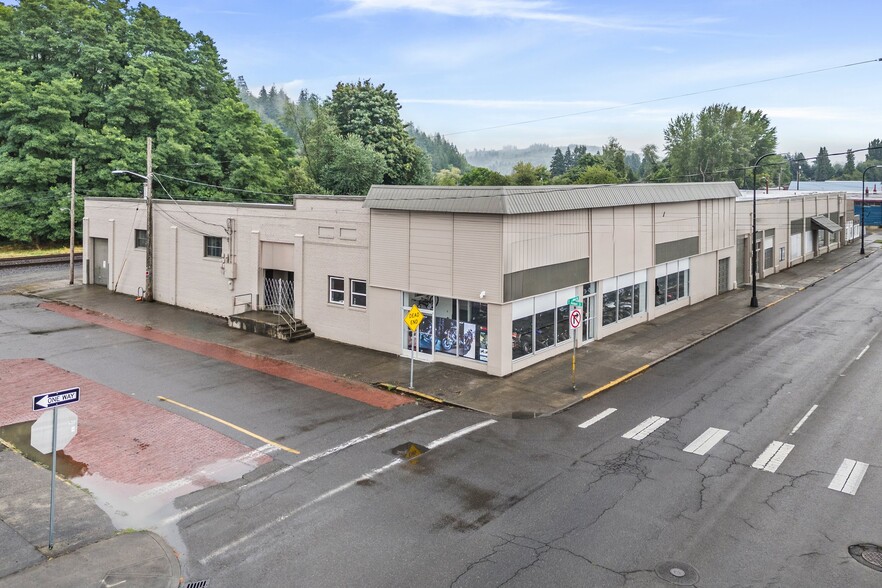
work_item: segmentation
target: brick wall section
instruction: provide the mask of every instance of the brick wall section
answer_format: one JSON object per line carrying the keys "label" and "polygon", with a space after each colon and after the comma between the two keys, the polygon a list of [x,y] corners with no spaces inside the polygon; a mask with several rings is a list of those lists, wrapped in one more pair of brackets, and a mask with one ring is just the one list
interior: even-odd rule
{"label": "brick wall section", "polygon": [[[80,402],[66,406],[78,415],[78,433],[63,452],[73,459],[88,465],[87,473],[97,474],[108,480],[125,484],[154,484],[176,480],[191,475],[203,467],[224,460],[240,459],[251,452],[251,448],[220,433],[169,411],[143,402],[112,389],[38,359],[0,360],[0,426],[37,419],[41,414],[32,410],[32,396],[78,386],[81,390]],[[264,454],[247,459],[249,469],[272,459]],[[201,484],[208,485],[214,482],[204,479]]]}

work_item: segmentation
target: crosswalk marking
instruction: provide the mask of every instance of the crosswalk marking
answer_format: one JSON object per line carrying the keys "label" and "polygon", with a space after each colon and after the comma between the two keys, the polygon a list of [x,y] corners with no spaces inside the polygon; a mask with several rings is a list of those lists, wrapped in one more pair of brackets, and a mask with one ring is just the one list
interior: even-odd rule
{"label": "crosswalk marking", "polygon": [[652,416],[642,422],[636,427],[623,434],[622,437],[624,438],[636,440],[641,440],[653,432],[666,423],[670,419],[658,416]]}
{"label": "crosswalk marking", "polygon": [[751,467],[770,472],[775,472],[790,452],[794,447],[794,445],[777,441],[773,441],[760,455]]}
{"label": "crosswalk marking", "polygon": [[855,495],[858,488],[868,468],[868,463],[855,461],[850,459],[844,459],[828,488],[833,490]]}
{"label": "crosswalk marking", "polygon": [[586,428],[592,425],[613,413],[618,409],[612,408],[608,408],[587,421],[579,425],[580,428]]}
{"label": "crosswalk marking", "polygon": [[729,431],[710,427],[705,432],[684,448],[684,451],[700,455],[704,455],[717,443],[730,432]]}

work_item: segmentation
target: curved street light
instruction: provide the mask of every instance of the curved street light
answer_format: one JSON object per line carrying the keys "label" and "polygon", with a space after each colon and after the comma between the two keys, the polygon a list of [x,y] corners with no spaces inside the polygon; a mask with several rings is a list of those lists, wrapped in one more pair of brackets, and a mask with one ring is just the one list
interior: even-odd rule
{"label": "curved street light", "polygon": [[757,278],[757,261],[756,234],[757,212],[756,183],[756,169],[762,159],[775,155],[777,153],[768,153],[759,157],[755,162],[753,168],[753,207],[752,230],[752,297],[749,305],[754,308],[758,307],[757,290],[756,286]]}
{"label": "curved street light", "polygon": [[143,175],[138,173],[127,170],[113,170],[111,173],[116,175],[123,174],[131,175],[145,180],[145,196],[147,203],[147,220],[146,235],[147,239],[145,257],[145,284],[144,293],[142,300],[148,302],[153,302],[153,209],[152,186],[152,137],[147,137],[147,174]]}
{"label": "curved street light", "polygon": [[862,205],[861,210],[861,247],[860,254],[865,255],[864,238],[864,221],[866,213],[865,208],[865,193],[866,195],[865,181],[866,173],[871,169],[882,167],[882,163],[865,168],[862,175],[862,180],[861,201]]}

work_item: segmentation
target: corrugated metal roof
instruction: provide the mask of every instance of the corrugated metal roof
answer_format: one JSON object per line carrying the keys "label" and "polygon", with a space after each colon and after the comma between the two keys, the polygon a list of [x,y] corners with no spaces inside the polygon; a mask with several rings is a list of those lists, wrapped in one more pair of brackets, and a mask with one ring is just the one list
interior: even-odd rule
{"label": "corrugated metal roof", "polygon": [[841,230],[841,227],[826,216],[819,215],[811,217],[812,223],[816,224],[822,228],[830,232],[834,233]]}
{"label": "corrugated metal roof", "polygon": [[737,186],[732,182],[710,183],[585,185],[474,187],[418,186],[397,186],[373,185],[365,199],[365,207],[373,209],[490,214],[520,214],[658,203],[665,203],[734,198],[740,195]]}

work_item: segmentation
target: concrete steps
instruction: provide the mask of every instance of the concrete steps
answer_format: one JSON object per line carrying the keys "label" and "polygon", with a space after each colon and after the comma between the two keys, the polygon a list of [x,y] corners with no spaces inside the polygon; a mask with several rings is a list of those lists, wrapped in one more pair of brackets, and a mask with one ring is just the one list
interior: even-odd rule
{"label": "concrete steps", "polygon": [[301,319],[288,319],[290,324],[274,313],[266,311],[248,311],[243,313],[227,316],[227,323],[229,327],[289,342],[293,342],[310,338],[316,336]]}

